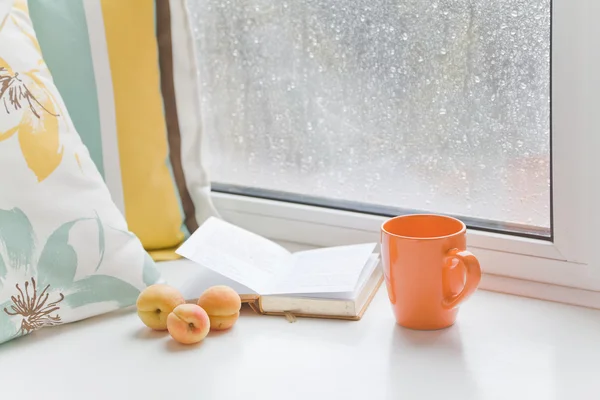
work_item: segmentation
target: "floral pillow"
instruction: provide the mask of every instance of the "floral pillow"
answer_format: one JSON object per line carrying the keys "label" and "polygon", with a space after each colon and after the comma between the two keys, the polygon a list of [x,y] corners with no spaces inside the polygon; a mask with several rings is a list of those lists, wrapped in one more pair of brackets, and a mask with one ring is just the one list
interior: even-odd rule
{"label": "floral pillow", "polygon": [[160,280],[159,273],[136,236],[128,231],[125,220],[112,201],[107,188],[74,127],[41,54],[24,0],[14,2],[3,0],[0,4],[0,343],[45,327],[83,319],[133,304],[143,288]]}

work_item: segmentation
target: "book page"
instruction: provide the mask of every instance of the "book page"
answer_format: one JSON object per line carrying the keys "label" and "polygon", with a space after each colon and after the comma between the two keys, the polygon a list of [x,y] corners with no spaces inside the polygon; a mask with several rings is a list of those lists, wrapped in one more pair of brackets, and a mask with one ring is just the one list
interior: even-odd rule
{"label": "book page", "polygon": [[282,273],[282,268],[289,266],[292,255],[286,249],[267,239],[212,216],[191,235],[189,239],[178,249],[176,253],[241,284],[259,293],[271,286],[277,275]]}
{"label": "book page", "polygon": [[359,283],[359,279],[371,256],[376,246],[375,242],[366,244],[325,248],[298,252],[293,254],[290,261],[291,264],[264,294],[297,294],[320,293],[353,292]]}
{"label": "book page", "polygon": [[355,301],[363,291],[367,283],[373,274],[373,272],[379,265],[379,254],[373,253],[369,258],[359,277],[358,283],[352,292],[337,292],[333,293],[329,292],[321,293],[297,294],[288,295],[290,296],[288,297],[326,299],[333,299],[348,300]]}

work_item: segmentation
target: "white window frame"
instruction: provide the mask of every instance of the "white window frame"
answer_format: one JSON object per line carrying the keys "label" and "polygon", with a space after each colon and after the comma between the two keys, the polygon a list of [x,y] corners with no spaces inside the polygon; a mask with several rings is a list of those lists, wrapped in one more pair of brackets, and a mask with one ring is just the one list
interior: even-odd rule
{"label": "white window frame", "polygon": [[[592,205],[600,205],[599,186],[600,157],[594,153],[599,151],[600,124],[597,117],[600,111],[597,95],[600,91],[595,76],[600,74],[600,25],[593,20],[600,14],[600,6],[598,0],[554,0],[552,30],[552,106],[553,224],[554,236],[552,241],[532,239],[471,229],[468,233],[468,246],[480,259],[484,275],[480,288],[591,307],[600,308],[600,261],[592,254],[593,246],[600,246],[599,218]],[[379,240],[379,229],[385,217],[214,192],[213,199],[217,208],[223,217],[243,227],[275,240],[292,242],[314,246],[331,246]]]}

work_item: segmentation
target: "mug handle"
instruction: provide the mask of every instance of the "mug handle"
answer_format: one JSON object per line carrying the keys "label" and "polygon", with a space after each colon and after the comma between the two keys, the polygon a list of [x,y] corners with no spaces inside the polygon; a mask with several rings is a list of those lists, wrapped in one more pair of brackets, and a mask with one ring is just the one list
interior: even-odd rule
{"label": "mug handle", "polygon": [[464,250],[462,251],[458,249],[452,249],[448,251],[447,259],[456,259],[466,267],[466,280],[465,285],[462,291],[456,295],[443,300],[442,306],[446,309],[452,309],[458,306],[463,301],[475,292],[481,280],[481,270],[480,265],[476,257],[471,252]]}

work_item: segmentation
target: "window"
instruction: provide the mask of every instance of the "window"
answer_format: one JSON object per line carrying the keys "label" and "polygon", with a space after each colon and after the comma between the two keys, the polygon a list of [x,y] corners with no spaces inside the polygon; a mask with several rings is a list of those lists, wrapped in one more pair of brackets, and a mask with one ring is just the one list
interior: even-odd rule
{"label": "window", "polygon": [[[375,238],[383,217],[409,212],[435,212],[458,216],[471,227],[469,241],[483,260],[485,273],[600,292],[600,271],[587,263],[583,240],[586,224],[584,203],[589,200],[585,153],[591,143],[584,107],[576,107],[586,97],[583,52],[585,38],[594,37],[583,20],[592,1],[540,0],[389,1],[337,0],[276,1],[272,0],[190,0],[203,94],[203,116],[207,140],[206,152],[217,204],[234,219],[276,239],[331,245]],[[598,279],[585,279],[592,272]],[[579,37],[581,46],[572,45]]]}

